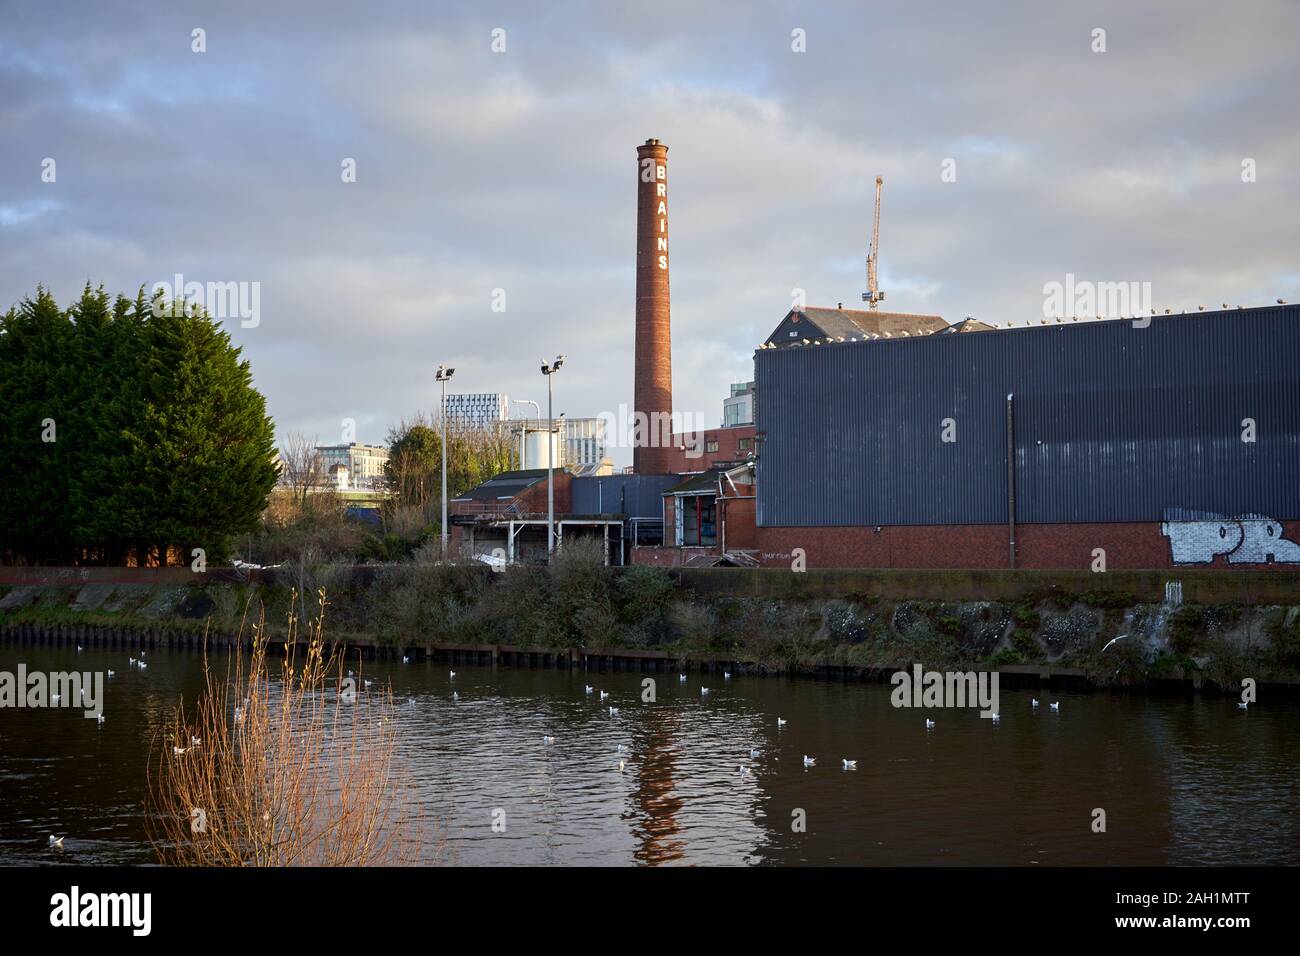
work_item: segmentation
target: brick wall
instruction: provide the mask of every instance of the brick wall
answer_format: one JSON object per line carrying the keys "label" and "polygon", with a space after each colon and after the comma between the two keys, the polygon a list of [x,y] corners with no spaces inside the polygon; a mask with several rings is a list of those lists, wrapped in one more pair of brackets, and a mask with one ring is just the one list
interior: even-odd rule
{"label": "brick wall", "polygon": [[[703,454],[691,458],[685,445],[685,436],[678,434],[673,435],[673,448],[663,449],[661,458],[668,473],[680,474],[706,471],[716,463],[743,461],[754,449],[753,441],[756,429],[753,425],[704,430],[698,443],[692,437],[692,446]],[[708,442],[715,440],[719,449],[715,452],[704,452]],[[750,448],[742,449],[738,445],[743,438],[750,441]]]}
{"label": "brick wall", "polygon": [[[795,547],[805,550],[807,567],[952,568],[1006,568],[1008,564],[1008,530],[1004,525],[947,525],[933,526],[840,527],[757,528],[757,544],[762,565],[789,568]],[[1017,567],[1029,569],[1091,569],[1095,547],[1105,549],[1107,569],[1173,568],[1170,540],[1161,533],[1161,523],[1110,523],[1017,525]],[[1230,563],[1222,553],[1209,563],[1186,566],[1231,568],[1260,567],[1257,563]],[[1300,521],[1280,522],[1286,539],[1300,543]]]}

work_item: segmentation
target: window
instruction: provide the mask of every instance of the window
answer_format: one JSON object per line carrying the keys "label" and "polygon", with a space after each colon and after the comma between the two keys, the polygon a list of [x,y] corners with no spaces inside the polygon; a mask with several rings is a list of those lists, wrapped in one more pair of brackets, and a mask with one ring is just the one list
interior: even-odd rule
{"label": "window", "polygon": [[719,444],[717,439],[706,439],[705,446],[705,453],[716,453],[719,449]]}
{"label": "window", "polygon": [[752,448],[753,440],[752,438],[741,438],[738,442],[738,449],[744,451]]}
{"label": "window", "polygon": [[699,496],[682,496],[678,498],[679,532],[679,542],[685,546],[713,546],[716,542],[715,500],[711,497]]}

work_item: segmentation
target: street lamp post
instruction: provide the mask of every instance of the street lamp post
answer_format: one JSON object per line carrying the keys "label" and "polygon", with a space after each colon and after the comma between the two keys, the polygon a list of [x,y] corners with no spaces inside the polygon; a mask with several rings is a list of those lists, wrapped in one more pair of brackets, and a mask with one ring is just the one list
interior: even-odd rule
{"label": "street lamp post", "polygon": [[444,365],[439,365],[436,372],[436,379],[441,385],[441,410],[440,415],[442,435],[441,440],[441,550],[443,562],[447,560],[449,538],[448,531],[447,492],[447,433],[446,410],[446,384],[452,377],[455,370]]}
{"label": "street lamp post", "polygon": [[546,376],[548,395],[548,422],[547,485],[548,507],[547,531],[548,537],[548,561],[555,549],[553,478],[555,447],[551,442],[554,424],[553,417],[551,376],[557,372],[563,364],[564,356],[560,354],[549,366],[544,360],[541,364],[541,373]]}

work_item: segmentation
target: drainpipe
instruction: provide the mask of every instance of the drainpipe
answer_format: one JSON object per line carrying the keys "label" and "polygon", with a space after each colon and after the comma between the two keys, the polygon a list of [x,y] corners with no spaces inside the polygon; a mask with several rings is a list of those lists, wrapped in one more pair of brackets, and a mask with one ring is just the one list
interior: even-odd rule
{"label": "drainpipe", "polygon": [[1007,464],[1008,527],[1009,541],[1009,568],[1014,570],[1016,566],[1016,551],[1015,518],[1016,511],[1015,480],[1013,393],[1008,393],[1006,401]]}

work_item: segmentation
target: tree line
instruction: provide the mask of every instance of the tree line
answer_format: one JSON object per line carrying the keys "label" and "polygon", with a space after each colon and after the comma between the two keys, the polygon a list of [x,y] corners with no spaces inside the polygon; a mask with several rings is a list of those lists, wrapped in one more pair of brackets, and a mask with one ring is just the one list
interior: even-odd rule
{"label": "tree line", "polygon": [[225,558],[234,536],[253,531],[275,483],[274,429],[262,395],[253,387],[250,367],[225,331],[196,304],[174,308],[160,297],[111,295],[87,284],[80,298],[64,310],[42,286],[0,317],[0,559],[13,563],[106,564],[191,564],[197,547],[207,562]]}

